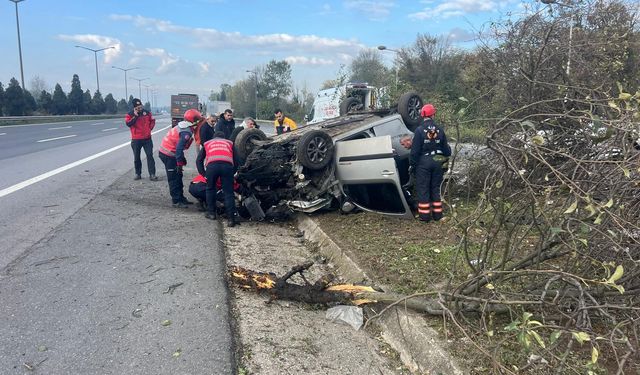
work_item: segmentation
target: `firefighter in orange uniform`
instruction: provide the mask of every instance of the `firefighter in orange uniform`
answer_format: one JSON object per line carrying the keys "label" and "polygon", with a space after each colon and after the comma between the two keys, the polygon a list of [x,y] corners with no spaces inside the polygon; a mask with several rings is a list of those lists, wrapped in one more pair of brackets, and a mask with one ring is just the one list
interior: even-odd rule
{"label": "firefighter in orange uniform", "polygon": [[172,201],[174,207],[185,208],[194,203],[187,200],[183,192],[183,168],[187,163],[184,153],[190,146],[193,140],[193,132],[199,122],[203,121],[202,115],[196,109],[189,109],[184,114],[184,120],[178,123],[177,126],[170,129],[163,139],[159,149],[159,156],[165,166],[170,193]]}
{"label": "firefighter in orange uniform", "polygon": [[214,138],[204,143],[196,162],[199,171],[203,171],[206,165],[206,175],[207,185],[206,192],[207,214],[204,216],[215,221],[217,215],[215,202],[216,200],[216,182],[220,177],[224,198],[224,204],[226,213],[228,220],[228,226],[232,227],[239,224],[238,216],[235,205],[233,186],[234,175],[237,162],[234,157],[233,147],[233,143],[225,138],[224,132],[218,130],[214,134]]}

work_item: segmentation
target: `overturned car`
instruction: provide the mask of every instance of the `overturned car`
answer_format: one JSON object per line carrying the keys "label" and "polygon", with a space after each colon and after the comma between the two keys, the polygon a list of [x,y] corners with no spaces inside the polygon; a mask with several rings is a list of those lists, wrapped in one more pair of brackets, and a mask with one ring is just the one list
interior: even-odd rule
{"label": "overturned car", "polygon": [[[353,205],[365,210],[401,217],[413,218],[404,185],[409,182],[408,168],[410,151],[401,145],[402,138],[414,136],[412,132],[422,121],[419,114],[423,101],[416,93],[411,92],[402,96],[396,109],[392,110],[362,112],[349,114],[300,128],[296,131],[268,138],[260,129],[245,129],[234,134],[234,148],[242,163],[238,170],[237,181],[243,186],[242,199],[254,218],[264,215],[274,217],[291,210],[312,212],[325,208],[337,208],[346,209]],[[255,213],[256,201],[263,213]]]}

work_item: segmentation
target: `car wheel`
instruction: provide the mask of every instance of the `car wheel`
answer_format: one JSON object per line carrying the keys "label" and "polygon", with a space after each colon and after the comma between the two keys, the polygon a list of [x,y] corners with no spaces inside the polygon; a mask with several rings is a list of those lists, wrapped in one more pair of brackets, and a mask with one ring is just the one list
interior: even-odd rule
{"label": "car wheel", "polygon": [[240,132],[244,130],[244,128],[242,127],[235,127],[232,132],[230,136],[230,138],[231,142],[235,143],[237,137]]}
{"label": "car wheel", "polygon": [[303,135],[298,142],[296,153],[298,159],[301,165],[312,170],[319,170],[325,168],[330,162],[332,160],[334,147],[332,138],[325,132],[320,130],[313,130]]}
{"label": "car wheel", "polygon": [[397,109],[407,127],[413,132],[423,121],[420,115],[420,112],[423,105],[423,102],[421,98],[417,93],[413,92],[407,92],[401,96],[398,102],[398,107]]}
{"label": "car wheel", "polygon": [[248,129],[244,129],[237,134],[234,144],[234,151],[238,157],[245,160],[254,149],[255,147],[253,141],[263,141],[267,139],[267,136],[259,129],[253,128]]}
{"label": "car wheel", "polygon": [[354,97],[349,97],[341,101],[339,111],[340,109],[340,116],[345,115],[351,112],[354,112],[362,109],[362,105],[358,99]]}

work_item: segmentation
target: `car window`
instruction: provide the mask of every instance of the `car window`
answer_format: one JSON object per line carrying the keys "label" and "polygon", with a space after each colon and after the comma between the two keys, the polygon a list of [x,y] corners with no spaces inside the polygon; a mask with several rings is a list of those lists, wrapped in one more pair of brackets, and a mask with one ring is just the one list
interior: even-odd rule
{"label": "car window", "polygon": [[384,213],[401,214],[405,212],[403,201],[395,184],[390,183],[384,184],[354,184],[344,185],[343,188],[347,196],[357,205],[363,207],[379,212]]}

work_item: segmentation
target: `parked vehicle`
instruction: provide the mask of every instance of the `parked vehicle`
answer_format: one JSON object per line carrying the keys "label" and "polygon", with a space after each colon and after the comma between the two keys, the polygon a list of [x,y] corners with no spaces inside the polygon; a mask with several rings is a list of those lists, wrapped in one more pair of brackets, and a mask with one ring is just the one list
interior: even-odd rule
{"label": "parked vehicle", "polygon": [[211,111],[208,113],[215,114],[219,114],[223,113],[226,109],[232,109],[231,104],[229,101],[212,101],[210,105],[209,111]]}
{"label": "parked vehicle", "polygon": [[194,94],[178,94],[176,95],[171,95],[171,109],[172,127],[176,127],[177,123],[183,120],[183,114],[189,109],[195,109],[202,112],[202,107],[199,102],[198,95]]}
{"label": "parked vehicle", "polygon": [[260,129],[246,129],[239,132],[235,141],[235,152],[244,162],[239,169],[237,179],[243,186],[244,196],[256,198],[269,217],[269,210],[277,212],[287,208],[310,213],[323,208],[340,207],[348,200],[363,209],[399,217],[412,218],[412,213],[402,186],[409,181],[408,167],[410,151],[400,144],[401,138],[413,136],[412,130],[420,123],[419,111],[423,101],[416,93],[406,93],[401,101],[412,108],[372,111],[346,115],[303,127],[298,130],[269,138]]}

